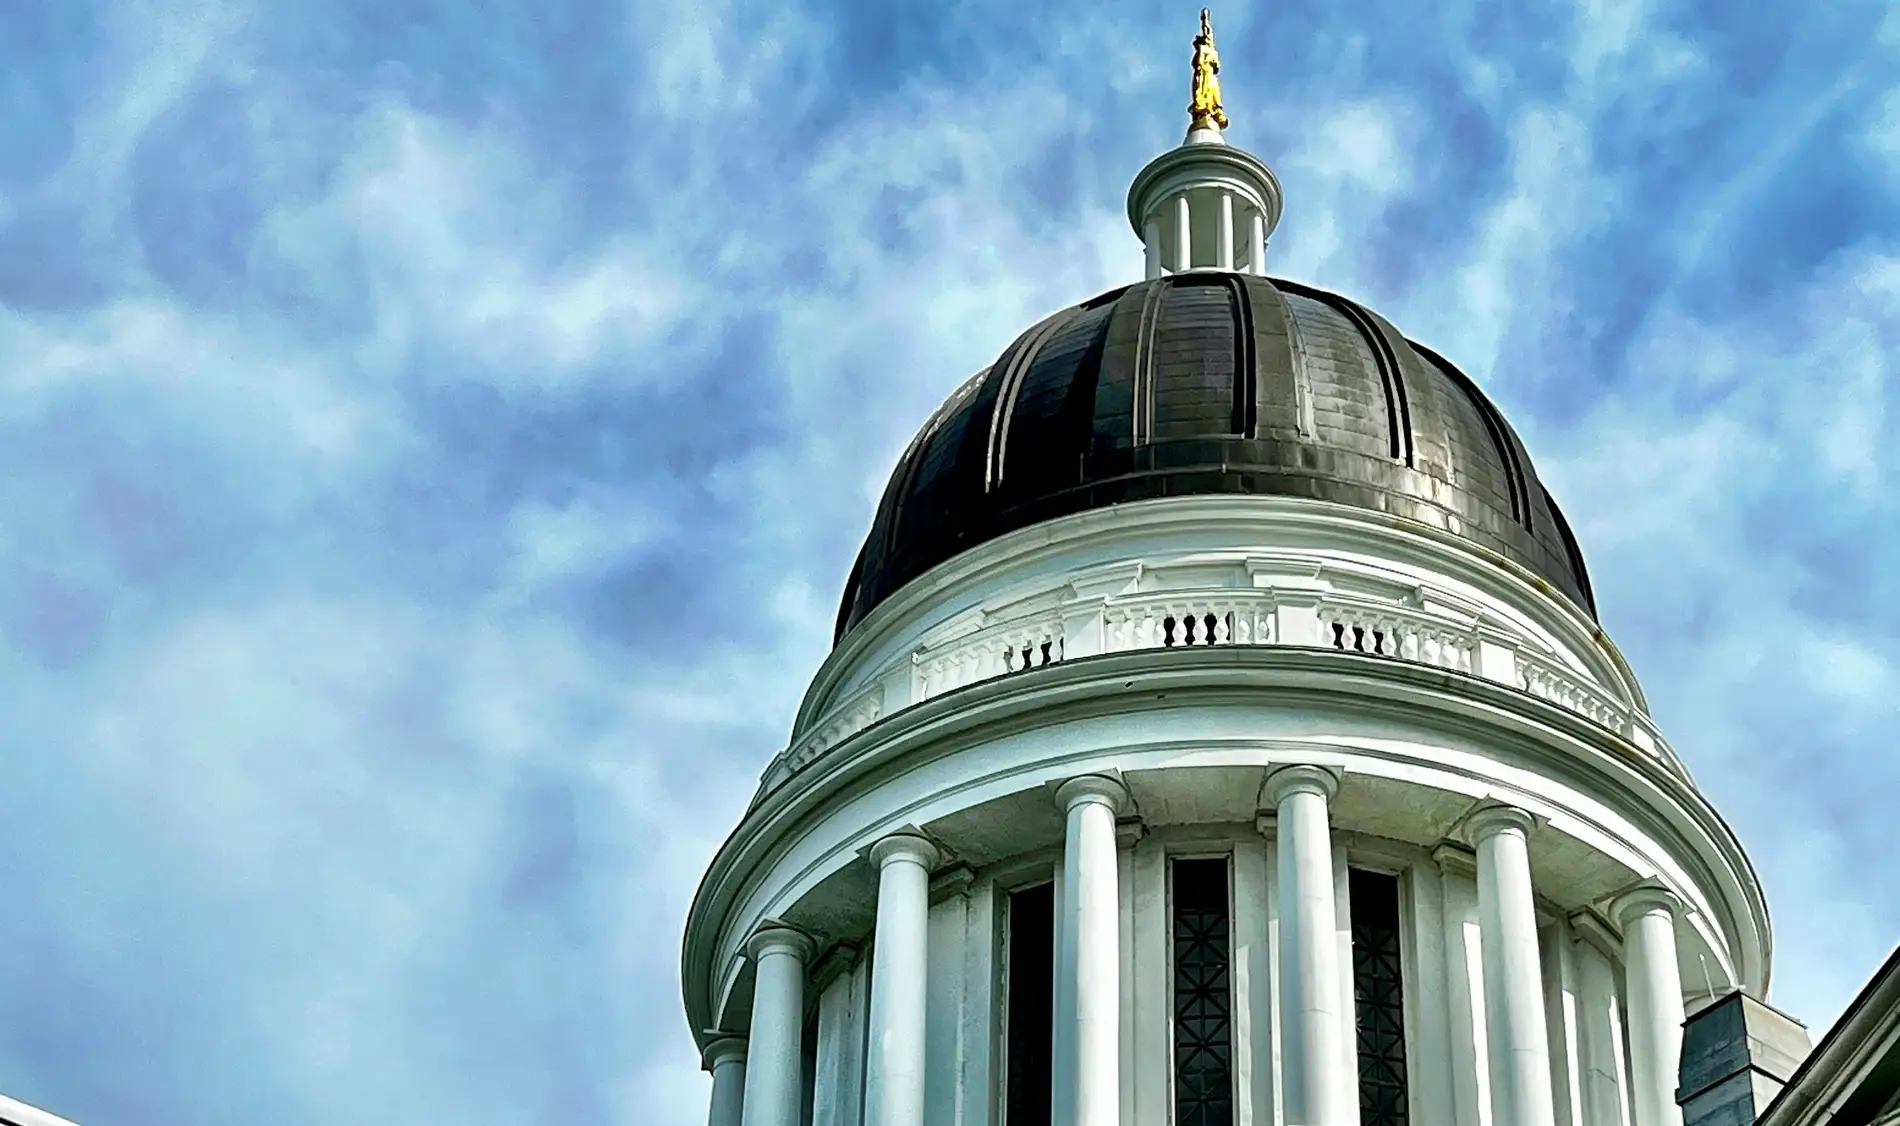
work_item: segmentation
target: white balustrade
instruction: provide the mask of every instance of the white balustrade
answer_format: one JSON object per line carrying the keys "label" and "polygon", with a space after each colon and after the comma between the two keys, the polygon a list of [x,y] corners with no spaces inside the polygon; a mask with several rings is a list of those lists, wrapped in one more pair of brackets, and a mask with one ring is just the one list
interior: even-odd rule
{"label": "white balustrade", "polygon": [[1473,658],[1477,639],[1469,626],[1438,621],[1423,614],[1394,607],[1379,607],[1327,600],[1322,602],[1318,611],[1321,645],[1346,651],[1391,657],[1467,673],[1473,672]]}
{"label": "white balustrade", "polygon": [[951,643],[940,650],[922,653],[913,659],[916,667],[914,699],[919,702],[974,683],[1010,673],[1046,666],[1062,660],[1063,629],[1059,621],[1039,620],[1032,623],[1015,622],[987,628]]}
{"label": "white balustrade", "polygon": [[1518,687],[1530,694],[1563,706],[1607,727],[1628,734],[1630,727],[1630,710],[1624,705],[1573,675],[1556,667],[1552,662],[1520,651],[1517,663]]}
{"label": "white balustrade", "polygon": [[807,736],[799,741],[783,759],[786,772],[795,772],[834,746],[867,727],[881,717],[883,700],[882,686],[874,684],[838,708],[813,728]]}
{"label": "white balustrade", "polygon": [[[1387,657],[1503,681],[1620,733],[1686,779],[1686,770],[1641,711],[1598,686],[1538,642],[1501,633],[1499,622],[1488,622],[1487,645],[1511,648],[1512,659],[1495,668],[1479,668],[1479,623],[1405,602],[1301,593],[1283,607],[1275,589],[1245,588],[1141,592],[1069,603],[1060,610],[994,623],[900,658],[911,666],[909,700],[892,706],[910,706],[981,681],[1055,664],[1064,659],[1064,626],[1100,613],[1101,653],[1198,646],[1302,645]],[[902,674],[902,665],[888,662],[853,682],[852,693],[841,706],[828,709],[766,773],[767,790],[885,715],[885,687]]]}
{"label": "white balustrade", "polygon": [[1272,601],[1265,593],[1215,592],[1175,592],[1111,600],[1103,606],[1104,652],[1121,652],[1150,648],[1220,645],[1262,645],[1274,643]]}

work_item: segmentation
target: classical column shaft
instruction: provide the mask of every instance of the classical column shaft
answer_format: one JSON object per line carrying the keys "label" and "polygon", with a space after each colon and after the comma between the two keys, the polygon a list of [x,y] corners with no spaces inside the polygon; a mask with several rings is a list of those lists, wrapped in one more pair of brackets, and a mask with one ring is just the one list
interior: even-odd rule
{"label": "classical column shaft", "polygon": [[1183,193],[1177,196],[1174,203],[1176,232],[1176,271],[1184,271],[1192,268],[1192,230],[1190,204],[1187,194]]}
{"label": "classical column shaft", "polygon": [[1253,275],[1266,276],[1266,236],[1265,217],[1256,210],[1251,218],[1250,253],[1250,268]]}
{"label": "classical column shaft", "polygon": [[737,1036],[717,1039],[708,1045],[702,1057],[703,1066],[712,1075],[712,1090],[708,1120],[709,1126],[742,1126],[745,1079],[746,1042]]}
{"label": "classical column shaft", "polygon": [[1116,815],[1123,802],[1123,789],[1111,778],[1087,776],[1069,780],[1057,793],[1066,813],[1064,892],[1064,942],[1074,950],[1068,996],[1074,1015],[1070,1038],[1073,1045],[1073,1070],[1064,1078],[1072,1089],[1057,1092],[1058,1120],[1068,1126],[1118,1126],[1120,1115],[1120,980],[1118,854],[1115,833]]}
{"label": "classical column shaft", "polygon": [[1623,1052],[1624,1026],[1613,966],[1614,955],[1607,945],[1588,938],[1578,943],[1581,1088],[1584,1122],[1590,1126],[1628,1126],[1627,1102],[1623,1088],[1627,1069]]}
{"label": "classical column shaft", "polygon": [[1162,261],[1161,228],[1159,221],[1151,217],[1147,220],[1144,230],[1145,252],[1145,277],[1152,280],[1163,275]]}
{"label": "classical column shaft", "polygon": [[1220,208],[1218,216],[1218,232],[1217,263],[1221,268],[1232,270],[1235,266],[1234,223],[1234,200],[1231,192],[1223,191],[1220,196]]}
{"label": "classical column shaft", "polygon": [[1642,889],[1624,898],[1617,910],[1623,930],[1628,1030],[1634,1126],[1682,1126],[1681,1110],[1675,1101],[1685,1013],[1677,957],[1675,926],[1677,902],[1670,893],[1661,889]]}
{"label": "classical column shaft", "polygon": [[743,1126],[798,1126],[801,1106],[802,1055],[801,1051],[806,963],[812,952],[810,940],[790,928],[770,927],[755,934],[746,948],[756,967],[750,1033],[744,1077]]}
{"label": "classical column shaft", "polygon": [[1494,1122],[1514,1126],[1554,1126],[1555,1111],[1538,938],[1527,847],[1531,818],[1521,810],[1496,807],[1479,812],[1470,827],[1475,840]]}
{"label": "classical column shaft", "polygon": [[866,1077],[865,1126],[922,1126],[924,1113],[927,947],[930,870],[938,861],[938,851],[928,840],[913,834],[898,834],[876,843],[870,854],[880,873],[873,952],[870,1019]]}
{"label": "classical column shaft", "polygon": [[1357,1117],[1345,1098],[1350,1085],[1345,1074],[1347,1020],[1341,1005],[1333,862],[1327,806],[1337,786],[1332,775],[1313,767],[1292,767],[1276,772],[1268,781],[1268,798],[1276,807],[1280,936],[1280,986],[1282,1034],[1283,1099],[1287,1126],[1341,1126]]}

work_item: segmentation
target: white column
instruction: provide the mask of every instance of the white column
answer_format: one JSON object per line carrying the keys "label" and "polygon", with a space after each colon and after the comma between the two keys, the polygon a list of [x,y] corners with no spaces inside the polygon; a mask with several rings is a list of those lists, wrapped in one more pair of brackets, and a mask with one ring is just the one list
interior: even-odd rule
{"label": "white column", "polygon": [[1583,1121],[1589,1126],[1630,1126],[1625,1087],[1626,1066],[1621,1005],[1613,966],[1620,958],[1620,945],[1593,913],[1577,912],[1570,919],[1575,936],[1579,983],[1579,1021],[1581,1086]]}
{"label": "white column", "polygon": [[724,1036],[709,1042],[702,1055],[702,1067],[712,1075],[712,1088],[708,1126],[742,1126],[742,1120],[746,1067],[746,1041],[739,1036]]}
{"label": "white column", "polygon": [[804,934],[786,927],[769,926],[754,934],[747,944],[747,953],[756,965],[747,1065],[744,1074],[743,1126],[798,1126],[801,1112],[802,1042],[806,964],[813,952],[813,944]]}
{"label": "white column", "polygon": [[1676,948],[1675,921],[1681,900],[1663,888],[1642,888],[1623,897],[1615,907],[1623,933],[1630,1067],[1635,1126],[1681,1126],[1683,1119],[1675,1098],[1685,1015]]}
{"label": "white column", "polygon": [[1152,279],[1160,277],[1163,273],[1162,261],[1161,228],[1159,221],[1151,216],[1146,221],[1144,229],[1145,255],[1145,278]]}
{"label": "white column", "polygon": [[1176,271],[1184,271],[1192,268],[1192,232],[1190,207],[1188,195],[1184,192],[1176,197],[1174,204],[1176,232]]}
{"label": "white column", "polygon": [[1340,1097],[1348,1115],[1347,1122],[1354,1125],[1360,1122],[1358,1079],[1356,984],[1353,974],[1353,955],[1349,864],[1345,846],[1336,843],[1332,848],[1337,978],[1340,995],[1340,1010],[1346,1031],[1340,1038],[1341,1057],[1339,1079],[1343,1086]]}
{"label": "white column", "polygon": [[941,856],[934,844],[914,833],[899,833],[877,842],[870,850],[870,860],[879,869],[866,1074],[865,1126],[922,1126],[924,1106],[927,948],[929,913],[929,873]]}
{"label": "white column", "polygon": [[1220,198],[1220,206],[1218,218],[1218,234],[1217,263],[1221,269],[1233,270],[1235,266],[1234,209],[1234,200],[1231,192],[1222,191]]}
{"label": "white column", "polygon": [[[1234,1126],[1273,1126],[1280,1120],[1275,1113],[1276,1076],[1274,1071],[1272,962],[1269,947],[1272,891],[1271,850],[1263,836],[1236,840],[1233,855],[1233,946],[1231,956],[1233,999],[1232,1081],[1235,1100]],[[1165,1116],[1152,1120],[1166,1122]]]}
{"label": "white column", "polygon": [[858,958],[855,951],[841,945],[833,951],[841,963],[851,963],[827,985],[817,1000],[818,1020],[816,1055],[813,1066],[812,1126],[861,1126],[870,966],[868,958]]}
{"label": "white column", "polygon": [[1528,813],[1511,807],[1490,807],[1475,814],[1468,825],[1475,843],[1492,1082],[1493,1120],[1503,1126],[1554,1126],[1555,1112],[1536,919],[1528,857],[1528,834],[1534,822]]}
{"label": "white column", "polygon": [[1073,1071],[1067,1078],[1072,1090],[1057,1093],[1058,1120],[1076,1126],[1120,1126],[1120,990],[1118,858],[1115,824],[1126,795],[1119,781],[1101,776],[1082,776],[1063,783],[1056,795],[1066,814],[1064,901],[1065,945],[1073,945],[1070,1003],[1073,1007]]}
{"label": "white column", "polygon": [[1349,1087],[1341,1069],[1346,1049],[1347,1018],[1340,1009],[1333,862],[1327,807],[1338,786],[1332,773],[1313,766],[1294,766],[1277,771],[1268,778],[1264,796],[1276,809],[1280,938],[1280,988],[1283,1094],[1286,1126],[1340,1126],[1356,1118],[1356,1110],[1343,1099]]}
{"label": "white column", "polygon": [[1542,964],[1547,1024],[1547,1039],[1552,1061],[1554,1109],[1558,1126],[1583,1126],[1581,1087],[1582,1055],[1580,1044],[1578,971],[1574,939],[1567,919],[1559,918],[1542,932],[1543,945]]}
{"label": "white column", "polygon": [[1414,1104],[1417,1121],[1455,1126],[1458,1122],[1453,1083],[1451,1018],[1445,930],[1443,878],[1435,864],[1417,864],[1406,875],[1410,888],[1403,956],[1409,958],[1406,974],[1414,1031],[1408,1046],[1408,1065],[1411,1071]]}
{"label": "white column", "polygon": [[1250,256],[1250,268],[1253,273],[1260,276],[1266,276],[1266,232],[1264,215],[1255,209],[1251,217]]}

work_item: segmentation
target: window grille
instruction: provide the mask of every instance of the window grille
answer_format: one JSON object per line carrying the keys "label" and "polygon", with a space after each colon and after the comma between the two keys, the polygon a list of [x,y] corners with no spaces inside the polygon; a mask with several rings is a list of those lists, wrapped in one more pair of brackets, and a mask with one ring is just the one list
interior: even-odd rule
{"label": "window grille", "polygon": [[1353,967],[1356,1004],[1356,1029],[1361,1126],[1409,1126],[1398,883],[1394,876],[1355,870],[1350,873]]}
{"label": "window grille", "polygon": [[1224,859],[1183,860],[1173,863],[1175,1126],[1231,1126],[1233,1119],[1232,1066],[1232,999],[1230,956],[1228,862]]}

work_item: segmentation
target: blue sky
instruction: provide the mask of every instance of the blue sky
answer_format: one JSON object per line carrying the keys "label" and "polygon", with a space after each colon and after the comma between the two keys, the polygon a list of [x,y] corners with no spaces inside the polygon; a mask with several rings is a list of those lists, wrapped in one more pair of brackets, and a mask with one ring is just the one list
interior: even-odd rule
{"label": "blue sky", "polygon": [[[0,5],[0,819],[0,1090],[93,1126],[336,1122],[700,1123],[705,1091],[677,999],[677,937],[695,879],[784,737],[886,471],[929,408],[1034,319],[1140,273],[1121,203],[1131,174],[1181,133],[1195,4],[828,4],[810,0],[203,0],[34,0]],[[1754,855],[1779,924],[1775,1001],[1822,1029],[1900,936],[1900,866],[1889,863],[1900,769],[1900,153],[1900,11],[1886,1],[1526,4],[1278,1],[1218,7],[1232,137],[1275,165],[1288,191],[1276,272],[1356,295],[1471,372],[1515,421],[1580,535],[1604,613],[1671,737]]]}

